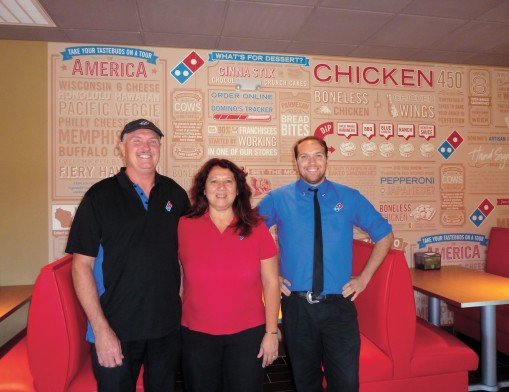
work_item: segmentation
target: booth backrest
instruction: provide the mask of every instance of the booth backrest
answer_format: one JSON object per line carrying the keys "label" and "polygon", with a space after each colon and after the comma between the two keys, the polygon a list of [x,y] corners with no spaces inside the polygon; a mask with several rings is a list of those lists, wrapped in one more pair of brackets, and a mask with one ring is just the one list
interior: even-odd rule
{"label": "booth backrest", "polygon": [[492,227],[490,231],[490,235],[487,249],[486,260],[486,272],[502,276],[509,277],[509,228],[496,227]]}
{"label": "booth backrest", "polygon": [[[391,249],[380,267],[371,280],[366,288],[355,301],[358,312],[360,332],[373,342],[393,360],[395,372],[394,377],[404,377],[409,375],[412,352],[410,348],[414,346],[416,326],[416,316],[414,294],[408,267],[403,251]],[[370,243],[354,239],[353,248],[353,275],[358,275],[364,267],[370,255],[374,245]]]}
{"label": "booth backrest", "polygon": [[67,391],[69,384],[77,374],[80,365],[85,362],[90,350],[89,345],[84,343],[86,324],[86,317],[78,301],[73,287],[71,271],[72,265],[72,256],[68,255],[42,268],[41,272],[36,281],[29,313],[27,330],[28,358],[36,389],[40,391]]}

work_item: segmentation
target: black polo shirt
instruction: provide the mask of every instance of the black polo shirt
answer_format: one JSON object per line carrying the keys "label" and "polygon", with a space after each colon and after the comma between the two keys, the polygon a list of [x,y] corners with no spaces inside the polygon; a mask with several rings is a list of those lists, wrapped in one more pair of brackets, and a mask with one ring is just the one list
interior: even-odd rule
{"label": "black polo shirt", "polygon": [[121,341],[129,341],[162,337],[179,327],[181,316],[181,303],[179,295],[180,277],[177,249],[178,244],[177,229],[179,219],[189,209],[189,199],[184,189],[170,178],[157,174],[155,184],[151,191],[146,210],[134,186],[123,168],[118,174],[94,184],[85,194],[76,212],[70,232],[66,252],[96,257],[101,244],[104,251],[102,267],[102,277],[105,291],[100,298],[102,309],[111,326]]}

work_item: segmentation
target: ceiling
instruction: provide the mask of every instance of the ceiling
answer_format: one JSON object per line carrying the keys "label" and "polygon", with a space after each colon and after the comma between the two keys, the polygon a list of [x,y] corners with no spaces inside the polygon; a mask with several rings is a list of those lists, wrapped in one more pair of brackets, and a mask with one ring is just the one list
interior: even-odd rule
{"label": "ceiling", "polygon": [[[38,0],[57,27],[12,26],[0,23],[0,39],[127,45],[262,52],[308,54],[441,63],[491,65],[509,67],[509,0],[230,0]],[[2,2],[23,0],[0,0]]]}

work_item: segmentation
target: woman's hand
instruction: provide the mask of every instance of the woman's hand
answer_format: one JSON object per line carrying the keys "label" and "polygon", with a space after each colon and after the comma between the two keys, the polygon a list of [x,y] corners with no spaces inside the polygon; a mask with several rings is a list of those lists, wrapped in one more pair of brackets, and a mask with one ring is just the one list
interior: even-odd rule
{"label": "woman's hand", "polygon": [[277,359],[278,355],[278,347],[279,343],[278,338],[278,334],[273,334],[265,333],[261,343],[260,350],[257,356],[257,358],[263,357],[262,364],[263,368],[270,365]]}

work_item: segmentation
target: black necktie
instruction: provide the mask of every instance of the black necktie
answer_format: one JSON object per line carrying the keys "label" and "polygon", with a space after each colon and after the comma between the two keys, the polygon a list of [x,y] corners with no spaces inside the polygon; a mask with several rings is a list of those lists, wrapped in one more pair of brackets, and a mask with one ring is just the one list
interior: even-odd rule
{"label": "black necktie", "polygon": [[310,188],[308,189],[314,192],[314,235],[313,278],[312,291],[315,295],[319,295],[323,290],[323,250],[322,231],[321,218],[320,207],[317,194],[319,190]]}

